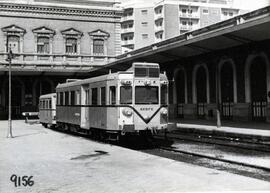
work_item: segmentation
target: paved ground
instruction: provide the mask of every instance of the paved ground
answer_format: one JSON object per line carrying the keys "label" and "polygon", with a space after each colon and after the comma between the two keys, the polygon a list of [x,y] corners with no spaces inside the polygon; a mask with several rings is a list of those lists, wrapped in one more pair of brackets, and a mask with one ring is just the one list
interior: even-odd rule
{"label": "paved ground", "polygon": [[170,121],[173,122],[177,123],[177,129],[190,129],[194,131],[198,130],[198,131],[202,130],[209,131],[216,131],[226,133],[231,133],[231,134],[244,136],[245,135],[251,137],[265,137],[270,138],[270,123],[262,122],[246,122],[222,120],[222,126],[219,128],[217,128],[215,120],[202,120],[198,119],[194,120],[184,119],[175,119]]}
{"label": "paved ground", "polygon": [[[80,192],[105,192],[165,192],[208,191],[227,191],[270,190],[270,183],[221,171],[201,167],[175,161],[107,144],[98,143],[84,138],[72,136],[43,128],[38,124],[27,125],[22,121],[13,121],[14,130],[13,131],[15,138],[7,139],[6,136],[7,121],[0,121],[0,193],[28,192],[41,193],[54,192],[69,193]],[[10,180],[11,174],[32,176],[35,184],[31,187],[25,187],[23,186],[15,188],[13,183]]]}

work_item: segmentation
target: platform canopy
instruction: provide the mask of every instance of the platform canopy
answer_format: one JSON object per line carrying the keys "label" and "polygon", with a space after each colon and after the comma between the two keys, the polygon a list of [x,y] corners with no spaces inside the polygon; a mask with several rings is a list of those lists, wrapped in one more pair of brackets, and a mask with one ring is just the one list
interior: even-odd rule
{"label": "platform canopy", "polygon": [[106,72],[110,70],[115,71],[128,69],[131,66],[132,62],[149,62],[164,63],[168,64],[168,62],[178,60],[212,52],[239,46],[246,44],[259,42],[270,39],[270,6],[268,6],[242,15],[240,15],[235,17],[203,28],[188,32],[172,38],[156,43],[150,45],[118,56],[116,61],[110,63],[100,68],[91,69],[89,72],[91,75],[95,75]]}

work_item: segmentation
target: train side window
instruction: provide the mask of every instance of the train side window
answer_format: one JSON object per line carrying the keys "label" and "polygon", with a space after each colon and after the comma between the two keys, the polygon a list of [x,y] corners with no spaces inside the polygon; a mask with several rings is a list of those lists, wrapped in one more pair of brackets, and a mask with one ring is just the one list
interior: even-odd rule
{"label": "train side window", "polygon": [[75,105],[75,91],[71,91],[70,94],[71,95],[70,100],[71,100],[70,103],[71,105]]}
{"label": "train side window", "polygon": [[89,105],[89,90],[86,90],[85,93],[85,105]]}
{"label": "train side window", "polygon": [[52,102],[53,101],[49,100],[49,109],[53,108],[52,107]]}
{"label": "train side window", "polygon": [[97,105],[98,103],[97,99],[98,101],[98,95],[97,88],[93,88],[91,89],[92,91],[92,102],[91,100],[92,104],[93,105]]}
{"label": "train side window", "polygon": [[57,93],[57,103],[56,101],[57,105],[60,105],[60,95],[61,94]]}
{"label": "train side window", "polygon": [[80,91],[78,89],[76,92],[76,105],[80,105]]}
{"label": "train side window", "polygon": [[121,86],[120,89],[120,103],[123,104],[132,104],[132,87],[130,86]]}
{"label": "train side window", "polygon": [[167,104],[167,96],[168,92],[167,87],[166,85],[162,85],[161,88],[161,104]]}
{"label": "train side window", "polygon": [[105,87],[101,87],[101,92],[100,90],[101,94],[101,99],[100,102],[101,100],[101,105],[106,105],[106,88]]}
{"label": "train side window", "polygon": [[110,105],[115,105],[116,103],[116,87],[114,86],[110,86]]}
{"label": "train side window", "polygon": [[69,92],[65,92],[65,105],[69,105]]}
{"label": "train side window", "polygon": [[46,100],[45,103],[45,109],[48,109],[48,100]]}
{"label": "train side window", "polygon": [[60,92],[60,105],[64,105],[64,97],[63,92]]}

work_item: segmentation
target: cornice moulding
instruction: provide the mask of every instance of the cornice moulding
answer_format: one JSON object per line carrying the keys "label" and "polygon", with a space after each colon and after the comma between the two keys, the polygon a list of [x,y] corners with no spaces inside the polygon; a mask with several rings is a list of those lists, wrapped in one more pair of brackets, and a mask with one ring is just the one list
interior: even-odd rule
{"label": "cornice moulding", "polygon": [[122,14],[122,11],[118,10],[107,10],[92,8],[94,9],[80,8],[75,8],[65,7],[53,6],[33,5],[18,4],[6,3],[0,3],[0,12],[2,11],[17,12],[26,12],[34,14],[38,13],[43,14],[61,15],[76,16],[81,16],[102,17],[118,17],[120,18]]}

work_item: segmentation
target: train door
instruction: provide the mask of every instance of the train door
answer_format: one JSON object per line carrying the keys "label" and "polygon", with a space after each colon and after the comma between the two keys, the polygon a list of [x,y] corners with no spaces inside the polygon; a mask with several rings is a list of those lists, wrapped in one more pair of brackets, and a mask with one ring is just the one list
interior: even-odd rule
{"label": "train door", "polygon": [[88,104],[89,106],[90,93],[89,86],[87,85],[85,85],[81,87],[81,104],[82,102],[81,109],[81,128],[88,129],[89,129],[89,109]]}

